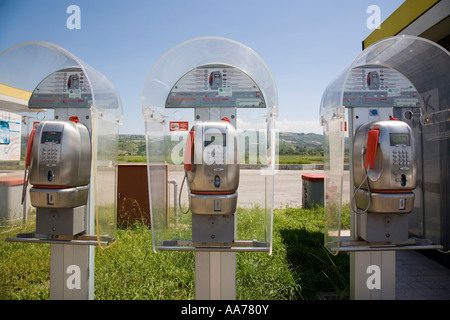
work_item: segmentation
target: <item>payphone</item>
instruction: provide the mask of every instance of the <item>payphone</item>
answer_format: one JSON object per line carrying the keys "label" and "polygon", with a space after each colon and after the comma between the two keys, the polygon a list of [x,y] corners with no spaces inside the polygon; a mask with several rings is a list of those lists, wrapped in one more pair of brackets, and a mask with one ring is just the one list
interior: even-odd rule
{"label": "payphone", "polygon": [[414,195],[412,191],[416,185],[416,163],[415,146],[411,128],[404,122],[396,120],[377,121],[364,124],[356,131],[353,148],[353,171],[354,185],[359,186],[355,194],[356,206],[366,212],[389,212],[408,213],[412,211],[414,199]]}
{"label": "payphone", "polygon": [[[236,299],[236,252],[272,252],[273,216],[273,188],[276,169],[276,140],[275,120],[278,106],[276,85],[269,69],[262,59],[251,49],[233,40],[216,37],[204,37],[186,41],[166,53],[152,69],[147,78],[142,99],[142,108],[146,130],[147,166],[165,163],[181,164],[184,156],[184,170],[180,189],[187,183],[189,211],[183,211],[180,191],[178,205],[183,213],[193,213],[171,224],[170,210],[160,205],[158,200],[164,197],[158,180],[148,169],[148,181],[153,251],[195,251],[195,287],[197,299]],[[248,149],[248,159],[255,162],[253,178],[265,189],[265,200],[261,210],[257,209],[250,225],[242,228],[244,217],[239,215],[237,207],[240,163],[245,163],[247,145]],[[186,142],[175,143],[180,135],[173,130],[180,121],[184,122]],[[254,128],[243,131],[247,122]],[[265,129],[257,129],[260,122]],[[183,156],[179,155],[184,146]]]}
{"label": "payphone", "polygon": [[411,128],[404,122],[393,119],[385,121],[375,121],[363,124],[355,132],[353,147],[353,180],[355,188],[354,195],[355,212],[360,215],[359,224],[359,236],[368,241],[408,241],[408,220],[406,214],[412,212],[414,205],[414,191],[416,184],[416,161],[415,146]]}
{"label": "payphone", "polygon": [[368,72],[366,80],[367,88],[370,90],[378,90],[380,87],[380,82],[379,73],[376,71],[370,71],[372,72]]}
{"label": "payphone", "polygon": [[77,118],[66,121],[60,121],[54,120],[41,122],[33,132],[28,146],[26,164],[30,166],[29,181],[32,186],[30,193],[31,204],[36,208],[36,233],[41,234],[49,234],[53,236],[64,235],[72,236],[84,232],[86,228],[86,205],[88,197],[91,166],[91,141],[89,131],[85,125],[78,123]]}
{"label": "payphone", "polygon": [[[64,49],[48,42],[28,42],[13,47],[0,54],[0,77],[3,84],[22,90],[27,93],[23,107],[23,133],[31,132],[27,148],[22,201],[26,200],[27,184],[31,184],[29,191],[31,203],[36,209],[36,229],[32,232],[20,233],[15,237],[5,239],[9,242],[50,243],[50,299],[94,299],[95,246],[106,246],[115,239],[116,197],[114,187],[105,189],[105,185],[114,186],[116,171],[118,129],[121,122],[122,108],[120,98],[115,87],[104,75]],[[76,285],[71,281],[76,276]],[[74,267],[78,272],[72,274]]]}
{"label": "payphone", "polygon": [[222,87],[222,73],[219,71],[213,71],[215,72],[211,72],[209,78],[209,84],[211,89],[218,89]]}
{"label": "payphone", "polygon": [[[266,64],[253,50],[233,40],[216,37],[206,37],[186,41],[167,53],[152,69],[147,78],[142,99],[143,115],[146,127],[147,164],[154,165],[169,163],[176,165],[185,163],[178,198],[174,203],[178,208],[176,212],[191,212],[189,226],[185,225],[179,230],[182,220],[172,225],[170,216],[171,205],[161,206],[159,200],[165,197],[157,179],[148,172],[149,198],[153,248],[155,252],[173,250],[214,251],[265,251],[271,253],[273,226],[273,192],[274,176],[277,167],[276,148],[277,135],[275,127],[278,101],[275,82]],[[244,231],[240,227],[243,217],[236,214],[239,200],[238,192],[241,164],[248,161],[258,184],[265,187],[265,201],[262,208],[257,213],[252,228]],[[180,134],[181,125],[177,130],[172,129],[179,123],[185,123],[184,134]],[[181,201],[181,193],[187,189],[188,202]],[[251,123],[254,128],[246,129],[246,123]],[[181,135],[185,141],[178,141]],[[261,124],[265,129],[259,128]]]}
{"label": "payphone", "polygon": [[193,215],[192,234],[193,242],[232,242],[234,238],[234,215],[237,205],[237,191],[239,184],[239,166],[238,162],[237,133],[233,126],[225,120],[220,121],[211,121],[203,122],[194,126],[189,133],[186,143],[184,167],[185,171],[185,176],[189,190],[189,208]]}
{"label": "payphone", "polygon": [[[396,250],[425,250],[442,249],[442,221],[439,216],[444,217],[448,211],[445,203],[448,180],[447,141],[444,133],[446,116],[431,124],[426,119],[446,113],[445,95],[440,94],[448,88],[447,74],[449,59],[448,51],[433,42],[420,37],[402,35],[384,39],[371,45],[362,52],[328,86],[323,95],[320,112],[326,142],[325,163],[325,194],[339,194],[334,197],[328,196],[325,200],[325,246],[334,254],[341,252],[350,252],[350,299],[395,299]],[[350,149],[350,230],[343,230],[343,191],[345,143],[348,138]],[[367,275],[370,266],[378,266],[382,277],[380,291],[370,287]],[[400,121],[388,120],[394,117]]]}

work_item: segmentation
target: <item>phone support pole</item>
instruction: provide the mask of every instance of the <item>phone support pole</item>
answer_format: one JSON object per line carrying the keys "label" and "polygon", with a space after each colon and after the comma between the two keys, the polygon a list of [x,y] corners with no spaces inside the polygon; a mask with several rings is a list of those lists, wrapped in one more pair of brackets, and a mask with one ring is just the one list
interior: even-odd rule
{"label": "phone support pole", "polygon": [[163,245],[157,248],[162,251],[195,251],[195,296],[197,300],[236,300],[236,252],[268,252],[267,243],[255,241],[233,241],[233,243],[221,245],[210,243],[199,246],[191,240],[182,240],[176,239],[174,240],[164,241]]}
{"label": "phone support pole", "polygon": [[366,252],[350,252],[350,298],[353,300],[395,300],[396,294],[396,251],[370,251]]}
{"label": "phone support pole", "polygon": [[94,297],[94,278],[89,270],[94,270],[94,248],[91,246],[80,246],[52,244],[50,247],[50,253],[51,257],[50,264],[50,300],[92,300]]}
{"label": "phone support pole", "polygon": [[236,300],[236,252],[195,252],[195,296],[196,300]]}
{"label": "phone support pole", "polygon": [[[350,252],[350,299],[355,300],[391,300],[395,299],[395,286],[396,256],[395,251],[373,251],[361,252]],[[349,110],[349,145],[353,145],[354,135],[355,128],[360,124],[355,124],[355,119],[363,118],[361,117],[362,110],[351,108]],[[352,232],[355,233],[356,223],[354,215],[351,215]],[[353,181],[353,173],[350,169],[350,181]],[[350,147],[351,157],[353,151]],[[353,233],[352,238],[357,237]]]}

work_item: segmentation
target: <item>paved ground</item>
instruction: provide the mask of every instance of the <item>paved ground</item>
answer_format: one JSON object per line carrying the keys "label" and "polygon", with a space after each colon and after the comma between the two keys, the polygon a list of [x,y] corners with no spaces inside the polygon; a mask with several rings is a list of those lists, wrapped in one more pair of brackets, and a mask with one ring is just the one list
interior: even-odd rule
{"label": "paved ground", "polygon": [[450,269],[416,251],[398,251],[396,254],[396,300],[450,300]]}

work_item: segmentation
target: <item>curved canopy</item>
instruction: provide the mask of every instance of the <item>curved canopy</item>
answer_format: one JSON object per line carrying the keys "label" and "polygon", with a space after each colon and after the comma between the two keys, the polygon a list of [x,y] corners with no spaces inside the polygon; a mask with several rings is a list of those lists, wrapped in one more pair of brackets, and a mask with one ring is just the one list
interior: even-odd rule
{"label": "curved canopy", "polygon": [[435,43],[420,37],[410,36],[396,36],[385,39],[374,44],[369,47],[353,60],[351,64],[343,70],[341,74],[330,83],[323,94],[320,110],[320,114],[321,118],[325,117],[330,111],[337,107],[346,106],[347,102],[344,99],[344,93],[351,78],[352,69],[367,66],[379,66],[394,70],[410,81],[422,99],[422,101],[428,101],[431,99],[436,102],[434,106],[423,104],[423,114],[438,110],[441,108],[447,108],[450,94],[449,88],[450,84],[448,75],[450,71],[450,53]]}
{"label": "curved canopy", "polygon": [[[10,48],[0,54],[0,84],[16,90],[9,90],[12,99],[18,92],[31,94],[44,79],[51,80],[47,77],[52,76],[53,88],[47,86],[48,94],[63,95],[63,90],[67,89],[67,83],[64,78],[58,76],[57,72],[69,68],[75,69],[83,74],[84,79],[80,79],[85,87],[91,94],[85,99],[90,101],[90,105],[94,110],[101,109],[104,116],[118,123],[121,121],[122,113],[122,105],[118,94],[115,88],[107,78],[97,70],[93,68],[66,50],[56,45],[45,42],[27,42]],[[11,111],[11,108],[2,104],[2,100],[0,100],[0,110]],[[26,105],[22,108],[15,111],[26,112],[30,111]],[[46,104],[41,104],[41,108],[45,108]],[[52,108],[51,104],[47,107]],[[65,98],[60,96],[61,99]]]}
{"label": "curved canopy", "polygon": [[268,108],[275,109],[278,103],[276,84],[268,67],[265,63],[253,50],[238,42],[228,39],[217,37],[205,37],[190,40],[180,44],[169,51],[159,59],[148,75],[146,81],[143,92],[142,103],[144,115],[147,108],[164,108],[166,104],[166,100],[175,83],[186,74],[191,71],[200,66],[204,66],[218,64],[231,66],[247,74],[259,87],[263,93]]}

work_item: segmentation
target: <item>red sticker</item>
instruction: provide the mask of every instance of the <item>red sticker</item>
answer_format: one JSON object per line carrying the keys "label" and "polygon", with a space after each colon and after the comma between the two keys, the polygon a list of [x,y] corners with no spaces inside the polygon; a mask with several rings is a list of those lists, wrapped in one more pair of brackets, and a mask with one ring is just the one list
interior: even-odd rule
{"label": "red sticker", "polygon": [[169,130],[172,131],[188,131],[189,129],[189,122],[187,121],[181,121],[179,122],[170,122],[169,126]]}

